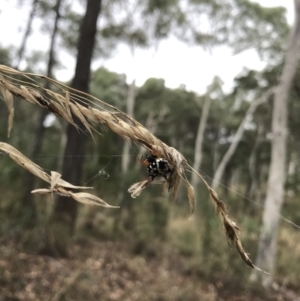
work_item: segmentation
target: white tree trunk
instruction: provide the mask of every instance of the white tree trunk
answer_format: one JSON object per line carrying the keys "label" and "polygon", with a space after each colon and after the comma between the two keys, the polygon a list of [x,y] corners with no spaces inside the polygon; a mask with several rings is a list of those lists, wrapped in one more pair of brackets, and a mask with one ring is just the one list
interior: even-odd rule
{"label": "white tree trunk", "polygon": [[254,199],[258,190],[259,184],[258,186],[259,180],[257,176],[257,151],[263,140],[263,128],[264,127],[260,126],[258,128],[257,135],[249,160],[249,172],[251,180],[251,184],[249,192],[249,197],[250,199]]}
{"label": "white tree trunk", "polygon": [[[129,87],[128,92],[126,104],[127,104],[127,114],[132,117],[134,117],[133,115],[134,111],[135,95],[135,88],[136,90],[135,84],[135,80],[133,80]],[[130,146],[128,142],[124,142],[122,159],[121,168],[122,168],[122,172],[125,173],[127,172],[130,160],[129,154]]]}
{"label": "white tree trunk", "polygon": [[[195,144],[194,159],[193,169],[197,171],[198,171],[201,165],[202,157],[202,149],[204,134],[204,132],[206,125],[209,113],[209,111],[211,103],[210,95],[210,91],[208,90],[206,94],[202,112],[199,123],[196,140]],[[199,180],[199,177],[195,174],[197,173],[192,173],[191,185],[193,186],[195,190],[197,189],[197,185]]]}
{"label": "white tree trunk", "polygon": [[242,138],[245,128],[245,125],[248,120],[248,119],[255,111],[258,105],[262,104],[263,102],[267,101],[267,100],[273,92],[273,89],[270,89],[265,93],[258,99],[252,102],[249,107],[245,115],[236,132],[232,142],[230,146],[225,154],[222,159],[214,175],[212,186],[212,187],[215,191],[217,189],[219,185],[225,169],[230,160],[235,152],[236,149],[239,143]]}
{"label": "white tree trunk", "polygon": [[287,103],[290,89],[295,75],[298,62],[298,46],[300,38],[300,0],[294,0],[295,8],[295,20],[294,25],[290,33],[286,52],[284,65],[280,80],[274,95],[274,100],[272,122],[272,132],[273,136],[271,146],[271,161],[269,170],[269,174],[267,192],[263,217],[263,224],[260,236],[256,264],[258,267],[271,273],[269,275],[259,274],[254,271],[249,279],[257,281],[259,277],[263,285],[267,287],[271,285],[273,278],[275,263],[277,236],[279,217],[277,213],[281,211],[283,200],[285,176],[286,147],[287,125]]}

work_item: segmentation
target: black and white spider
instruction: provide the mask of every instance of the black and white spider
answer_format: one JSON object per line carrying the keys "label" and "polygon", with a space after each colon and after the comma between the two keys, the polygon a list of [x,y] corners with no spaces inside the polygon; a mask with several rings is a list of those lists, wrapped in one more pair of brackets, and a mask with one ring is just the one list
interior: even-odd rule
{"label": "black and white spider", "polygon": [[147,168],[148,176],[152,178],[152,180],[156,177],[164,177],[167,181],[173,171],[170,166],[168,161],[165,159],[157,156],[153,154],[151,154],[146,157],[146,160],[139,160],[143,165],[147,166]]}

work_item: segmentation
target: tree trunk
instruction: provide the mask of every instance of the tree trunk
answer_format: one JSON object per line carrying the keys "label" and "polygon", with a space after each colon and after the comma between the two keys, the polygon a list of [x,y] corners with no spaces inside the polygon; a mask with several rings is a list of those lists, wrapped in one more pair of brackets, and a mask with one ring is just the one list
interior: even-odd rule
{"label": "tree trunk", "polygon": [[28,20],[26,29],[21,43],[20,49],[18,50],[17,57],[17,62],[15,66],[16,69],[18,69],[21,62],[23,58],[27,41],[30,35],[31,31],[32,23],[36,12],[38,1],[39,0],[33,0],[32,2],[31,9]]}
{"label": "tree trunk", "polygon": [[[196,140],[195,144],[194,159],[193,169],[197,171],[198,171],[201,165],[202,155],[202,149],[204,133],[209,113],[210,106],[211,104],[210,93],[209,88],[206,94],[205,99],[205,100],[200,119],[198,128]],[[191,185],[194,187],[195,191],[197,190],[197,185],[199,181],[199,177],[194,173],[192,173]]]}
{"label": "tree trunk", "polygon": [[[124,178],[120,179],[120,183],[118,197],[118,202],[120,205],[122,214],[120,219],[120,215],[115,216],[114,226],[114,230],[117,234],[121,228],[123,228],[131,230],[134,224],[134,220],[135,218],[132,206],[132,202],[127,202],[128,198],[124,193],[124,188],[127,182],[123,180]],[[135,94],[136,88],[135,84],[135,80],[129,85],[127,96],[126,105],[126,111],[129,116],[134,117]],[[125,141],[123,145],[123,148],[121,166],[122,174],[119,175],[122,177],[127,173],[130,160],[130,155],[129,157],[130,149],[130,144]],[[123,209],[127,209],[127,212],[125,214]]]}
{"label": "tree trunk", "polygon": [[250,116],[254,113],[257,107],[257,106],[266,101],[273,92],[273,89],[270,89],[265,93],[258,99],[252,102],[249,107],[245,115],[236,132],[232,142],[230,146],[225,154],[222,159],[216,171],[213,180],[212,187],[215,191],[217,189],[219,185],[226,167],[233,155],[241,139],[242,139],[245,128],[245,125],[249,117]]}
{"label": "tree trunk", "polygon": [[256,190],[257,192],[259,184],[258,186],[259,180],[258,182],[257,165],[257,151],[263,140],[262,135],[263,131],[263,127],[259,126],[258,128],[257,135],[250,157],[249,162],[249,172],[251,181],[248,195],[250,199],[255,199],[256,195]]}
{"label": "tree trunk", "polygon": [[[213,84],[208,87],[206,92],[205,99],[201,115],[199,122],[195,144],[194,157],[194,161],[193,168],[198,171],[201,165],[202,157],[202,149],[204,137],[204,133],[208,118],[211,101],[210,95],[213,88]],[[211,223],[210,216],[212,215],[212,211],[211,206],[207,206],[207,202],[204,203],[202,208],[206,215],[201,218],[201,227],[205,228],[205,231],[201,234],[202,246],[202,256],[207,258],[210,246],[211,230]],[[198,176],[194,173],[192,173],[191,184],[194,188],[197,194],[197,185],[199,181]]]}
{"label": "tree trunk", "polygon": [[219,146],[220,133],[221,123],[219,123],[217,127],[216,136],[215,134],[213,145],[213,173],[215,173],[217,169],[219,162],[220,159]]}
{"label": "tree trunk", "polygon": [[[36,210],[34,202],[34,195],[31,194],[31,192],[34,188],[35,176],[31,173],[26,175],[24,182],[24,193],[22,198],[22,202],[25,206],[23,207],[28,208],[25,217],[25,225],[30,227],[35,225],[36,221]],[[55,15],[55,19],[53,29],[51,36],[51,40],[48,59],[47,70],[47,77],[52,77],[53,69],[55,62],[55,52],[54,52],[56,36],[57,36],[58,26],[59,20],[61,16],[59,12],[62,0],[58,0],[54,9]],[[34,159],[40,152],[45,131],[44,122],[45,119],[48,114],[47,110],[39,108],[39,115],[36,127],[37,127],[36,135],[35,135],[31,154],[31,158]],[[49,89],[49,83],[47,82],[44,88]]]}
{"label": "tree trunk", "polygon": [[[101,0],[88,0],[85,15],[81,26],[79,39],[77,60],[74,79],[73,79],[71,87],[84,92],[88,92],[88,87],[90,76],[90,70],[97,29],[97,22],[101,7]],[[73,232],[77,213],[77,203],[68,198],[58,196],[51,221],[51,240],[50,253],[54,255],[58,254],[62,256],[66,256],[71,236]],[[75,127],[69,124],[67,128],[67,141],[64,156],[64,160],[62,168],[62,178],[67,181],[73,184],[80,184],[80,182],[84,160],[84,153],[86,137],[85,133],[77,131]],[[73,159],[76,154],[76,161]]]}
{"label": "tree trunk", "polygon": [[278,214],[281,210],[283,202],[285,175],[287,124],[287,105],[289,93],[296,71],[298,63],[298,47],[300,36],[300,0],[294,0],[295,8],[295,22],[290,34],[286,52],[284,66],[279,83],[274,95],[274,100],[272,120],[272,130],[273,136],[271,144],[271,161],[269,171],[268,185],[264,211],[263,216],[263,224],[259,240],[258,253],[256,259],[256,265],[264,270],[268,271],[270,275],[260,274],[253,271],[250,278],[252,280],[256,280],[260,279],[262,283],[265,287],[269,287],[272,282],[274,273],[278,226],[279,218]]}

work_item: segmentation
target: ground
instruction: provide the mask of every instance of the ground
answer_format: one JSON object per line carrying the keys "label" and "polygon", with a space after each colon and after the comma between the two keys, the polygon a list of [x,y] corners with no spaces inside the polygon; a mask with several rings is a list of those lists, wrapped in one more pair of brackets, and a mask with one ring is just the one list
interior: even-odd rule
{"label": "ground", "polygon": [[185,259],[181,254],[171,253],[144,257],[133,253],[128,247],[128,243],[104,242],[97,242],[93,241],[75,242],[72,246],[69,258],[55,258],[22,252],[15,243],[7,243],[0,247],[0,301],[39,300],[48,301],[69,300],[84,300],[88,301],[101,300],[105,301],[112,300],[133,301],[138,300],[177,301],[181,300],[226,301],[244,301],[248,300],[255,301],[295,301],[300,299],[295,293],[276,286],[269,291],[242,286],[238,283],[233,283],[228,279],[204,278],[198,273],[191,273],[185,266]]}

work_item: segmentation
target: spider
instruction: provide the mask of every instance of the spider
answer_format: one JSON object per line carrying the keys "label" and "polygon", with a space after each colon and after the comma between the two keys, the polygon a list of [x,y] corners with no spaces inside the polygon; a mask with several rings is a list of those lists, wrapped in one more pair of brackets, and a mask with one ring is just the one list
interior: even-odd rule
{"label": "spider", "polygon": [[146,158],[145,160],[141,159],[137,159],[145,166],[147,166],[147,170],[149,178],[153,181],[155,177],[164,177],[168,181],[170,174],[174,172],[173,171],[169,164],[169,163],[166,159],[162,158],[157,154],[152,151]]}

